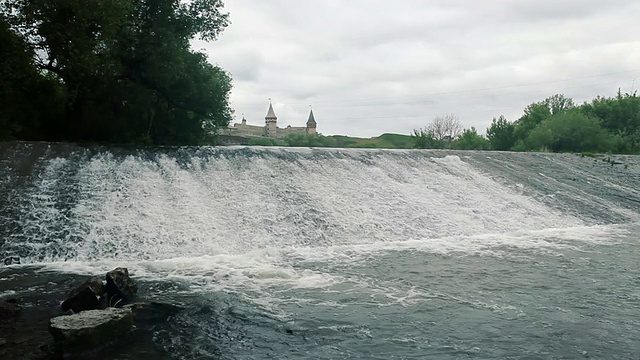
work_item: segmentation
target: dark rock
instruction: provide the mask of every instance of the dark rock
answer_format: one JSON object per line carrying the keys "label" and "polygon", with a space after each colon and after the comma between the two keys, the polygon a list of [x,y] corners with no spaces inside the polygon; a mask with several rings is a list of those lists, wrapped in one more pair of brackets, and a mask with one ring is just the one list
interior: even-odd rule
{"label": "dark rock", "polygon": [[71,310],[76,313],[81,311],[98,309],[100,306],[100,299],[105,293],[105,288],[100,277],[94,277],[87,280],[77,288],[72,291],[67,298],[61,305],[62,309],[66,311]]}
{"label": "dark rock", "polygon": [[56,317],[50,320],[49,330],[53,337],[56,345],[60,348],[66,351],[81,351],[92,350],[108,344],[122,337],[131,331],[133,326],[133,317],[131,309],[124,309],[109,308],[102,310],[89,310],[77,314],[61,316]]}
{"label": "dark rock", "polygon": [[130,277],[127,268],[116,268],[106,274],[106,286],[108,306],[121,307],[127,303],[131,302],[134,299],[137,292],[137,286],[134,281]]}
{"label": "dark rock", "polygon": [[21,260],[19,256],[8,256],[3,260],[5,265],[7,266],[21,263]]}
{"label": "dark rock", "polygon": [[[7,280],[0,281],[0,293],[13,294],[0,298],[0,301],[16,301],[23,308],[15,318],[4,320],[0,319],[0,338],[5,339],[6,345],[0,347],[0,360],[21,359],[76,359],[80,360],[91,359],[138,359],[171,360],[170,356],[162,351],[154,343],[154,331],[173,329],[168,322],[154,325],[153,330],[139,329],[128,334],[113,343],[95,350],[83,351],[62,351],[55,344],[49,329],[50,320],[63,314],[60,304],[66,299],[70,291],[77,287],[89,277],[75,274],[41,271],[40,267],[22,267],[18,266],[4,267],[2,260],[7,256],[0,256],[0,267],[3,273],[1,277]],[[103,283],[105,271],[101,277]]]}
{"label": "dark rock", "polygon": [[20,312],[21,311],[21,307],[14,303],[8,302],[0,302],[0,319],[4,320],[16,317]]}

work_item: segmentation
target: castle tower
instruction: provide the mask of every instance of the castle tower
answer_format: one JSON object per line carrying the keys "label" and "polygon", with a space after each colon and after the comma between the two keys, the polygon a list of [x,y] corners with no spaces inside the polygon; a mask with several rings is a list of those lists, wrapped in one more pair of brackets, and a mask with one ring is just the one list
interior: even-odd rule
{"label": "castle tower", "polygon": [[265,124],[266,136],[272,138],[276,138],[277,136],[277,116],[276,116],[272,106],[271,101],[270,102],[268,112],[265,118]]}
{"label": "castle tower", "polygon": [[309,134],[316,134],[316,128],[317,124],[314,117],[312,109],[310,109],[310,112],[308,120],[306,124],[306,133]]}

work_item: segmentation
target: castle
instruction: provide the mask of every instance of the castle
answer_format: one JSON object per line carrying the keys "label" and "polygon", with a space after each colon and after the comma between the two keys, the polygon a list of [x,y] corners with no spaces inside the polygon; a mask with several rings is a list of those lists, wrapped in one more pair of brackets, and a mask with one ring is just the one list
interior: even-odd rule
{"label": "castle", "polygon": [[283,138],[287,135],[293,133],[316,134],[316,126],[317,126],[312,109],[310,111],[308,119],[305,127],[296,127],[288,126],[285,128],[281,128],[277,126],[277,117],[270,102],[266,117],[265,118],[265,126],[252,125],[248,125],[244,115],[241,123],[234,123],[232,127],[221,128],[219,132],[220,135],[244,137],[267,137],[277,139]]}

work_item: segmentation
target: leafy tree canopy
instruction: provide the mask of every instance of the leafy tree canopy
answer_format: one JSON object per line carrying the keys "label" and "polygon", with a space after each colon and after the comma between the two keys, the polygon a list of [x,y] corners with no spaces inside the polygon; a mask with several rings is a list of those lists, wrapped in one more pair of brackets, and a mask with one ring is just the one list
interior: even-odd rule
{"label": "leafy tree canopy", "polygon": [[573,100],[560,94],[556,94],[542,101],[531,104],[525,108],[524,115],[515,122],[514,134],[517,140],[523,140],[528,136],[529,132],[546,119],[552,116],[574,108],[575,106]]}
{"label": "leafy tree canopy", "polygon": [[[63,113],[44,127],[41,123],[46,120],[37,120],[38,124],[24,124],[24,119],[12,118],[13,128],[26,128],[42,140],[91,141],[128,143],[179,144],[212,143],[216,128],[228,124],[232,112],[228,104],[228,95],[231,88],[231,78],[225,71],[209,63],[204,54],[193,51],[189,43],[195,36],[209,41],[215,39],[228,24],[228,15],[222,12],[223,4],[221,0],[193,0],[186,2],[175,0],[6,0],[1,12],[11,30],[22,42],[23,53],[29,53],[31,58],[30,71],[38,73],[32,83],[39,83],[38,77],[48,79],[54,83],[55,93]],[[40,104],[44,99],[36,94],[25,98],[28,105]],[[37,132],[37,128],[48,128],[47,133]]]}
{"label": "leafy tree canopy", "polygon": [[570,111],[555,115],[542,122],[541,124],[531,131],[525,143],[529,149],[538,150],[549,150],[555,152],[561,152],[565,151],[574,152],[596,152],[605,151],[611,148],[615,138],[600,125],[600,121],[596,118],[585,115],[577,111]]}
{"label": "leafy tree canopy", "polygon": [[490,143],[491,149],[504,151],[509,150],[514,146],[516,141],[515,134],[515,125],[507,120],[502,114],[499,118],[493,118],[491,126],[487,130],[487,137]]}
{"label": "leafy tree canopy", "polygon": [[297,147],[336,147],[337,144],[335,138],[328,137],[318,134],[292,133],[285,135],[284,141],[288,146]]}
{"label": "leafy tree canopy", "polygon": [[476,129],[473,126],[469,129],[465,129],[461,135],[452,143],[452,148],[456,149],[465,150],[490,150],[490,142],[483,136],[478,134]]}

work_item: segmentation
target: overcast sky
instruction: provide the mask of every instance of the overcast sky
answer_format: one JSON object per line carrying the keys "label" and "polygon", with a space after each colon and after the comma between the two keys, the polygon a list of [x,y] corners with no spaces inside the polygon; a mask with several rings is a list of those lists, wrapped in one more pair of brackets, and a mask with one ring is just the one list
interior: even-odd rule
{"label": "overcast sky", "polygon": [[262,125],[268,108],[268,99],[272,98],[279,126],[304,126],[311,104],[321,133],[371,137],[387,132],[408,134],[415,128],[426,126],[437,115],[455,113],[465,128],[474,126],[483,134],[493,118],[503,114],[510,120],[517,120],[525,106],[559,92],[579,102],[601,95],[613,96],[620,87],[624,93],[640,86],[640,1],[634,0],[393,0],[268,0],[226,0],[232,23],[216,42],[195,42],[194,47],[208,52],[210,61],[231,72],[234,85],[230,101],[238,122],[244,114],[250,124]]}

